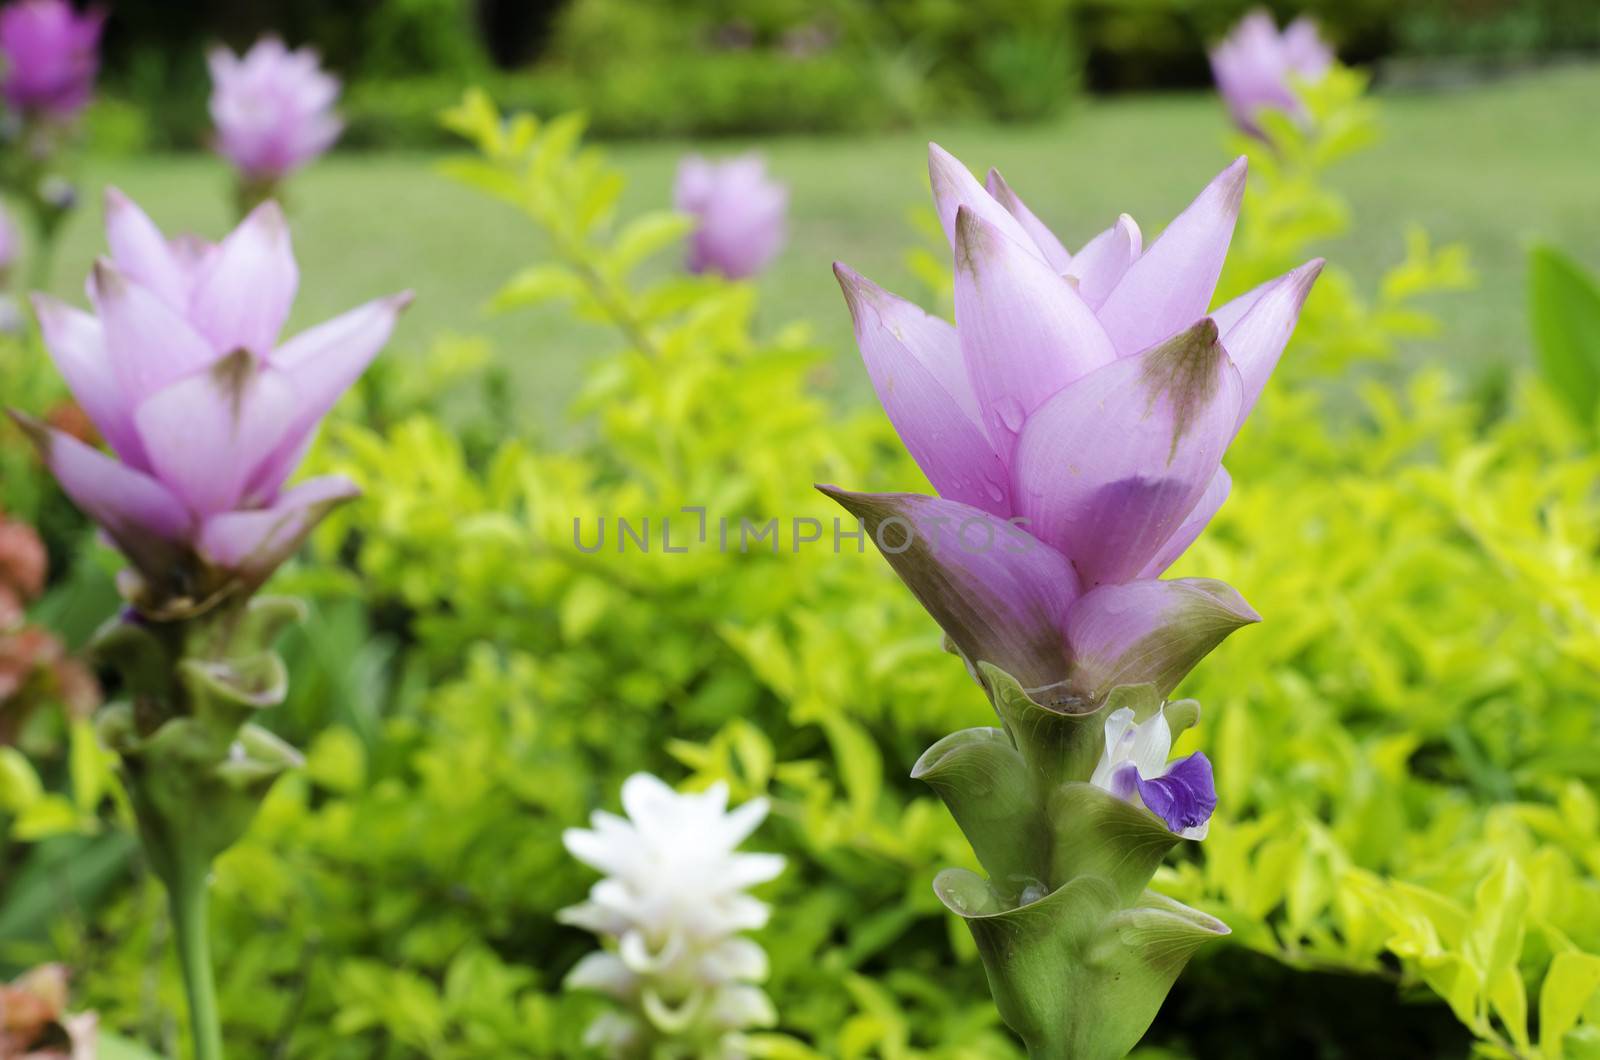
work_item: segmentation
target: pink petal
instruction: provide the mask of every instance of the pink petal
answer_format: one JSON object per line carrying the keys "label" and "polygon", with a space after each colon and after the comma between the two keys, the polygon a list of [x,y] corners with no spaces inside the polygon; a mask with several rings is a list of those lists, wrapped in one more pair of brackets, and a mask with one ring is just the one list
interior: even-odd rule
{"label": "pink petal", "polygon": [[216,349],[190,325],[180,312],[140,284],[125,276],[108,261],[96,262],[90,281],[90,292],[103,328],[107,357],[116,376],[125,402],[130,408],[177,380],[210,367],[219,358]]}
{"label": "pink petal", "polygon": [[1222,172],[1167,228],[1155,243],[1133,264],[1096,313],[1119,353],[1125,355],[1149,348],[1194,323],[1206,312],[1224,263],[1244,191],[1247,161],[1242,157]]}
{"label": "pink petal", "polygon": [[178,561],[182,542],[191,530],[192,520],[181,502],[157,480],[116,460],[64,433],[47,427],[33,418],[13,412],[13,417],[34,442],[46,464],[66,494],[99,525],[137,567],[158,577],[168,574]]}
{"label": "pink petal", "polygon": [[366,368],[388,340],[399,315],[414,299],[410,291],[367,303],[297,335],[271,354],[270,363],[284,374],[293,392],[293,419],[276,448],[248,485],[251,497],[271,497],[287,478],[300,460],[317,425]]}
{"label": "pink petal", "polygon": [[956,328],[885,291],[838,263],[834,270],[849,304],[858,344],[871,379],[884,409],[909,451],[942,497],[971,505],[1004,518],[1010,514],[1008,473],[987,438],[967,376]]}
{"label": "pink petal", "polygon": [[1140,356],[1119,359],[1062,391],[1032,414],[1022,432],[1013,464],[1014,500],[1033,533],[1072,558],[1085,587],[1131,580],[1153,560],[1199,501],[1216,473],[1232,433],[1241,398],[1241,381],[1218,340],[1214,323],[1209,319]]}
{"label": "pink petal", "polygon": [[105,209],[107,238],[113,262],[124,275],[145,287],[180,313],[187,310],[189,297],[189,279],[175,258],[167,240],[147,215],[130,199],[116,188],[108,187],[105,192]]}
{"label": "pink petal", "polygon": [[963,206],[983,219],[1030,254],[1043,262],[1045,258],[1028,233],[1013,215],[992,197],[961,162],[936,144],[929,143],[929,172],[937,212],[948,239],[955,245],[957,238],[957,213]]}
{"label": "pink petal", "polygon": [[222,512],[209,517],[203,525],[199,541],[199,551],[211,564],[242,573],[247,579],[260,583],[300,547],[305,538],[332,509],[358,496],[360,492],[353,483],[339,476],[326,476],[308,480],[284,493],[270,509]]}
{"label": "pink petal", "polygon": [[220,351],[244,349],[263,356],[273,349],[288,316],[299,282],[287,223],[277,202],[269,200],[256,208],[220,245],[195,285],[191,312],[198,327]]}
{"label": "pink petal", "polygon": [[[1319,257],[1229,303],[1215,316],[1222,336],[1222,342],[1240,372],[1243,385],[1243,396],[1236,429],[1240,429],[1262,393],[1296,326],[1302,307],[1325,263]],[[1231,316],[1230,307],[1250,299],[1244,312],[1226,326],[1223,321]]]}
{"label": "pink petal", "polygon": [[1063,632],[1067,609],[1079,592],[1078,580],[1066,558],[1014,524],[967,505],[922,495],[853,493],[828,486],[817,487],[863,521],[868,534],[905,583],[971,663],[990,662],[1013,676],[1026,688],[1042,688],[1065,679],[1068,663]]}
{"label": "pink petal", "polygon": [[991,168],[987,176],[986,187],[991,196],[1003,206],[1020,224],[1049,265],[1058,273],[1066,273],[1073,258],[1050,228],[1035,215],[1005,181],[997,169]]}
{"label": "pink petal", "polygon": [[1138,578],[1155,578],[1168,569],[1193,543],[1219,510],[1231,491],[1231,477],[1224,467],[1219,467],[1200,499],[1178,527],[1158,551],[1156,555],[1138,574]]}
{"label": "pink petal", "polygon": [[1096,588],[1083,595],[1068,610],[1067,637],[1074,661],[1072,684],[1084,695],[1097,701],[1120,685],[1154,684],[1158,694],[1165,697],[1200,660],[1234,630],[1261,619],[1234,589],[1222,582],[1208,579],[1181,579],[1170,581],[1142,580]]}
{"label": "pink petal", "polygon": [[1044,263],[966,207],[958,211],[954,300],[961,347],[988,432],[1002,460],[1008,460],[1026,416],[1065,386],[1116,359],[1111,345],[1093,314],[1067,282]]}
{"label": "pink petal", "polygon": [[103,329],[95,317],[45,294],[35,294],[32,300],[45,343],[58,369],[80,406],[124,462],[139,470],[147,470],[148,466],[142,445],[132,424],[120,386],[106,353]]}
{"label": "pink petal", "polygon": [[1134,219],[1123,213],[1114,225],[1090,240],[1073,260],[1065,275],[1076,283],[1078,292],[1092,308],[1100,307],[1142,252],[1142,233]]}
{"label": "pink petal", "polygon": [[293,391],[280,373],[270,368],[258,368],[249,354],[242,351],[218,363],[212,370],[188,377],[150,397],[135,412],[134,419],[156,475],[179,495],[202,518],[235,508],[242,498],[247,481],[282,439],[294,409]]}

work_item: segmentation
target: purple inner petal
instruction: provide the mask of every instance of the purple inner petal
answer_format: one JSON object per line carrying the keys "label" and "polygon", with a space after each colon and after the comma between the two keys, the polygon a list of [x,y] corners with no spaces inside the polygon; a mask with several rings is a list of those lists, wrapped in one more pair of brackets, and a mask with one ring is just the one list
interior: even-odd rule
{"label": "purple inner petal", "polygon": [[1165,776],[1149,780],[1137,777],[1139,793],[1147,808],[1163,819],[1174,832],[1196,827],[1206,822],[1214,811],[1217,801],[1211,764],[1203,753],[1197,752],[1171,764]]}
{"label": "purple inner petal", "polygon": [[1115,768],[1111,776],[1111,792],[1118,797],[1129,801],[1141,783],[1137,767],[1133,762],[1125,762]]}

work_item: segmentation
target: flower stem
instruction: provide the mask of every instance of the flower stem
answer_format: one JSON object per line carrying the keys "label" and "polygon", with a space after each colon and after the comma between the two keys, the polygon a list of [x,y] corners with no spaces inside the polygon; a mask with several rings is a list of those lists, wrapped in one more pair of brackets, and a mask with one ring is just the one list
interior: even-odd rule
{"label": "flower stem", "polygon": [[57,226],[43,214],[44,207],[36,206],[34,210],[34,231],[35,237],[29,269],[29,291],[51,291]]}
{"label": "flower stem", "polygon": [[217,1000],[210,954],[208,912],[208,863],[192,864],[186,857],[167,884],[179,960],[188,999],[195,1060],[223,1060],[223,1049]]}

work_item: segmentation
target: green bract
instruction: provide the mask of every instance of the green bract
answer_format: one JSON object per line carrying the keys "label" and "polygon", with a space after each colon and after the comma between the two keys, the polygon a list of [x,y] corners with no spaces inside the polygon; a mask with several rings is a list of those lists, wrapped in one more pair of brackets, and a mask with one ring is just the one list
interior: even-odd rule
{"label": "green bract", "polygon": [[1165,705],[1152,686],[1124,686],[1080,714],[1055,711],[1034,701],[1009,675],[985,663],[980,670],[1004,727],[966,729],[941,739],[922,756],[911,774],[939,792],[971,843],[989,879],[965,869],[946,869],[933,882],[938,898],[972,930],[1000,1013],[1028,1046],[1030,1056],[1055,1060],[1123,1057],[1143,1035],[1193,950],[1228,931],[1217,919],[1145,889],[1177,837],[1156,815],[1087,782],[1105,747],[1105,715],[1126,706],[1140,721],[1163,709],[1175,733],[1193,723],[1198,713],[1192,700]]}

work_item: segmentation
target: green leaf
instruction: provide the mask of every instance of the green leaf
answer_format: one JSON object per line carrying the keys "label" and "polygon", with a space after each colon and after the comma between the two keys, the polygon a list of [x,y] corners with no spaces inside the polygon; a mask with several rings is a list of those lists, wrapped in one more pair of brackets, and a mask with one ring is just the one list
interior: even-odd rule
{"label": "green leaf", "polygon": [[745,783],[757,791],[765,790],[770,783],[775,763],[775,754],[771,741],[761,729],[741,719],[735,719],[727,728]]}
{"label": "green leaf", "polygon": [[1528,1007],[1527,988],[1517,968],[1513,966],[1500,969],[1489,979],[1487,986],[1487,996],[1492,1007],[1510,1033],[1513,1041],[1523,1054],[1531,1050],[1527,1019]]}
{"label": "green leaf", "polygon": [[14,813],[24,809],[39,799],[43,793],[43,787],[31,764],[21,752],[12,747],[0,747],[0,808]]}
{"label": "green leaf", "polygon": [[1539,365],[1549,388],[1566,406],[1584,428],[1593,428],[1600,403],[1600,286],[1567,256],[1551,247],[1536,247],[1530,255],[1530,313]]}
{"label": "green leaf", "polygon": [[627,225],[614,243],[608,255],[608,266],[619,275],[625,275],[641,262],[652,255],[679,240],[694,228],[694,218],[668,210],[643,215]]}
{"label": "green leaf", "polygon": [[359,736],[349,728],[335,724],[317,737],[306,757],[306,772],[313,781],[327,790],[344,794],[356,791],[364,784],[366,775],[366,749]]}
{"label": "green leaf", "polygon": [[489,94],[479,88],[470,88],[459,103],[441,112],[439,118],[441,125],[471,142],[486,154],[494,154],[500,149],[503,135],[501,117]]}
{"label": "green leaf", "polygon": [[866,819],[876,808],[883,781],[883,766],[880,751],[864,727],[842,714],[829,714],[820,720],[838,764],[840,775],[852,809],[858,819]]}
{"label": "green leaf", "polygon": [[160,1060],[159,1055],[138,1044],[106,1031],[100,1031],[97,1035],[97,1060]]}
{"label": "green leaf", "polygon": [[500,199],[521,206],[526,202],[526,192],[522,183],[512,174],[497,165],[475,158],[448,159],[438,164],[437,171],[446,177]]}
{"label": "green leaf", "polygon": [[80,817],[73,803],[63,796],[49,792],[33,802],[18,814],[12,825],[12,833],[19,840],[30,842],[54,836],[82,831]]}
{"label": "green leaf", "polygon": [[1502,971],[1515,968],[1522,951],[1529,897],[1526,879],[1516,860],[1505,857],[1479,886],[1476,893],[1475,910],[1466,945],[1467,956],[1489,982]]}
{"label": "green leaf", "polygon": [[1563,1055],[1563,1038],[1577,1023],[1580,1015],[1600,987],[1600,956],[1576,951],[1565,951],[1554,955],[1540,991],[1539,1002],[1540,1047],[1543,1053],[1550,1060],[1560,1060]]}
{"label": "green leaf", "polygon": [[105,792],[106,782],[111,774],[111,758],[99,743],[93,724],[87,720],[74,720],[69,737],[69,770],[71,778],[73,800],[79,814],[85,817],[91,817]]}
{"label": "green leaf", "polygon": [[32,849],[19,868],[6,880],[4,900],[0,902],[0,943],[45,940],[56,917],[96,907],[102,895],[126,875],[128,862],[138,844],[134,836],[121,831],[106,831],[94,836],[62,835],[48,839]]}
{"label": "green leaf", "polygon": [[566,267],[558,264],[543,264],[523,269],[503,285],[490,301],[489,308],[494,313],[538,305],[553,300],[575,298],[582,294],[585,288],[581,280]]}

